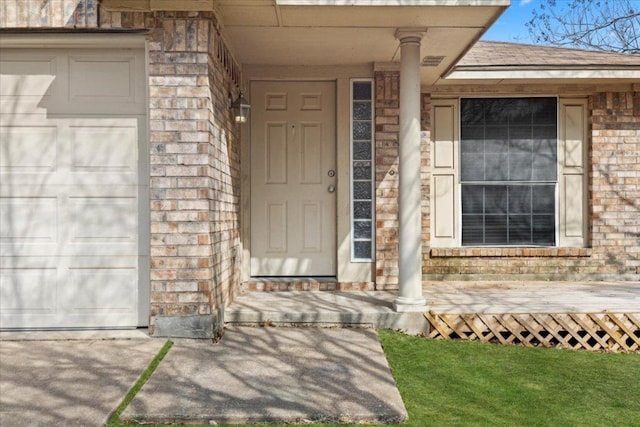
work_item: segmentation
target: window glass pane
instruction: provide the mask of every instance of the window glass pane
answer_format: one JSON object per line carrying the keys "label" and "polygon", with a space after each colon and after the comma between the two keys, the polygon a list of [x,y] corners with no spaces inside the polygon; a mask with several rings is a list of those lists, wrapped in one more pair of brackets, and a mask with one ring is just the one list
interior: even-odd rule
{"label": "window glass pane", "polygon": [[[557,178],[557,99],[552,97],[546,98],[531,97],[527,98],[495,98],[461,99],[460,177],[462,182],[462,243],[468,245],[498,245],[555,244],[555,193]],[[493,182],[498,185],[482,185]],[[512,184],[503,185],[499,181]]]}
{"label": "window glass pane", "polygon": [[557,122],[557,98],[538,98],[533,106],[533,119],[534,123],[539,124],[547,124],[555,126]]}
{"label": "window glass pane", "polygon": [[353,116],[354,120],[371,120],[372,114],[372,106],[371,102],[353,102]]}
{"label": "window glass pane", "polygon": [[364,202],[359,201],[355,201],[353,204],[353,213],[354,219],[372,219],[372,203],[368,201]]}
{"label": "window glass pane", "polygon": [[509,181],[531,181],[532,175],[532,154],[530,153],[523,154],[516,152],[515,153],[511,152],[509,155]]}
{"label": "window glass pane", "polygon": [[371,160],[371,142],[358,142],[353,142],[353,156],[354,160]]}
{"label": "window glass pane", "polygon": [[372,96],[371,95],[371,88],[372,84],[368,81],[363,82],[353,82],[353,100],[370,100]]}
{"label": "window glass pane", "polygon": [[484,198],[485,214],[503,214],[507,212],[507,186],[484,186]]}
{"label": "window glass pane", "polygon": [[533,243],[540,245],[555,245],[555,215],[535,215],[532,217],[533,221]]}
{"label": "window glass pane", "polygon": [[367,200],[372,198],[372,185],[370,181],[366,182],[353,182],[353,199],[361,199]]}
{"label": "window glass pane", "polygon": [[532,109],[531,100],[526,98],[521,99],[519,98],[513,98],[508,100],[509,124],[511,125],[532,124]]}
{"label": "window glass pane", "polygon": [[461,126],[469,126],[476,125],[484,123],[484,104],[482,99],[465,99],[461,106]]}
{"label": "window glass pane", "polygon": [[363,238],[370,239],[372,238],[372,230],[371,225],[372,225],[371,221],[354,221],[354,238],[359,239]]}
{"label": "window glass pane", "polygon": [[506,152],[502,153],[489,153],[485,154],[485,181],[504,181],[508,180],[508,156]]}
{"label": "window glass pane", "polygon": [[462,185],[462,210],[463,214],[480,213],[484,213],[484,186],[466,185]]}
{"label": "window glass pane", "polygon": [[371,162],[367,161],[353,161],[353,179],[360,180],[371,180],[372,178]]}
{"label": "window glass pane", "polygon": [[494,138],[492,139],[486,139],[485,141],[484,148],[486,153],[495,154],[499,154],[503,153],[506,154],[508,149],[508,141],[505,139]]}
{"label": "window glass pane", "polygon": [[485,244],[494,245],[503,244],[507,244],[507,215],[485,215],[484,222],[485,227],[484,231],[485,237]]}
{"label": "window glass pane", "polygon": [[484,181],[485,176],[484,175],[485,167],[484,156],[482,153],[478,154],[468,153],[462,153],[461,156],[461,181]]}
{"label": "window glass pane", "polygon": [[353,140],[371,140],[371,121],[365,122],[353,122]]}
{"label": "window glass pane", "polygon": [[483,101],[485,112],[484,116],[486,125],[497,125],[506,126],[509,122],[510,109],[513,107],[508,104],[512,101],[508,99],[484,99]]}
{"label": "window glass pane", "polygon": [[509,244],[519,245],[530,244],[532,243],[531,236],[531,216],[527,215],[509,215]]}
{"label": "window glass pane", "polygon": [[371,253],[372,246],[371,241],[354,241],[354,254],[355,258],[366,259],[372,258]]}
{"label": "window glass pane", "polygon": [[[485,139],[487,140],[502,141],[506,141],[509,136],[508,128],[505,126],[497,126],[485,126]],[[500,146],[504,148],[504,145]]]}
{"label": "window glass pane", "polygon": [[548,140],[539,140],[534,142],[534,150],[532,162],[532,180],[537,181],[557,181],[557,144],[556,140]]}
{"label": "window glass pane", "polygon": [[532,187],[532,193],[533,207],[532,212],[538,214],[548,214],[555,215],[555,186],[551,185],[536,185]]}
{"label": "window glass pane", "polygon": [[536,124],[532,129],[532,138],[536,140],[547,139],[553,139],[555,143],[557,136],[557,126],[555,122],[550,125],[540,125]]}
{"label": "window glass pane", "polygon": [[509,139],[512,141],[517,141],[522,140],[527,141],[531,141],[533,134],[533,130],[531,125],[524,126],[522,125],[515,125],[509,127]]}
{"label": "window glass pane", "polygon": [[467,127],[463,127],[461,130],[461,152],[481,152],[484,150],[483,146],[483,142],[485,138],[485,128],[482,126],[471,126]]}
{"label": "window glass pane", "polygon": [[510,213],[521,214],[529,214],[531,211],[531,186],[524,186],[510,186],[509,189],[508,204],[508,208]]}
{"label": "window glass pane", "polygon": [[463,245],[480,245],[484,243],[484,215],[463,215],[462,242]]}

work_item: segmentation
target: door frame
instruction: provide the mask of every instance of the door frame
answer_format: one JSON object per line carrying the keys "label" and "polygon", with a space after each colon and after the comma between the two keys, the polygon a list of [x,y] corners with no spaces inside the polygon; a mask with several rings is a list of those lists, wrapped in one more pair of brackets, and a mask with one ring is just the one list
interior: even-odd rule
{"label": "door frame", "polygon": [[[374,67],[370,64],[342,66],[314,66],[254,65],[243,65],[243,78],[242,87],[249,89],[251,81],[334,81],[336,85],[336,187],[336,279],[341,282],[373,282],[375,277],[375,263],[351,262],[350,175],[350,78],[374,78]],[[250,123],[240,126],[241,154],[241,223],[242,261],[240,282],[248,282],[251,278],[250,262],[251,258],[251,192]],[[251,92],[246,90],[246,96],[251,104]],[[249,121],[252,119],[250,112]]]}

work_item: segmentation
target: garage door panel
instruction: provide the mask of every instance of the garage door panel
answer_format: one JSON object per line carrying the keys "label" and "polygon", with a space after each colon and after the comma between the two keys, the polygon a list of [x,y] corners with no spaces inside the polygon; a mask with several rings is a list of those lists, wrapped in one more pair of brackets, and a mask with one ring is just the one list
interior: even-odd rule
{"label": "garage door panel", "polygon": [[135,81],[136,59],[134,55],[111,56],[107,57],[94,55],[70,55],[69,60],[69,68],[70,72],[69,97],[72,102],[90,101],[94,103],[112,103],[116,102],[123,103],[135,103]]}
{"label": "garage door panel", "polygon": [[84,127],[75,125],[70,128],[72,158],[71,169],[75,172],[127,172],[135,175],[137,171],[137,153],[136,144],[138,131],[135,126],[123,126],[106,123],[102,126],[88,124]]}
{"label": "garage door panel", "polygon": [[70,199],[71,204],[69,217],[72,218],[70,232],[71,242],[91,243],[95,244],[121,242],[136,243],[137,215],[137,201],[135,197],[125,198],[107,197],[99,198],[95,197],[87,198],[74,197]]}
{"label": "garage door panel", "polygon": [[28,57],[13,56],[4,54],[0,60],[0,96],[9,96],[18,97],[33,96],[42,97],[49,94],[49,91],[56,77],[56,56],[46,55],[39,58],[34,56]]}
{"label": "garage door panel", "polygon": [[135,265],[128,268],[103,268],[99,267],[78,269],[73,268],[69,269],[67,277],[68,282],[61,291],[59,304],[62,311],[75,311],[79,312],[90,310],[95,313],[102,311],[115,311],[124,314],[137,311],[137,299],[131,297],[137,295],[137,273]]}
{"label": "garage door panel", "polygon": [[[117,50],[106,49],[98,52],[93,49],[79,49],[67,50],[53,49],[39,51],[35,49],[28,52],[3,49],[0,64],[0,95],[4,104],[3,112],[20,112],[35,113],[42,108],[46,108],[48,114],[86,114],[87,112],[113,114],[144,114],[146,109],[144,82],[144,52],[136,49]],[[37,102],[27,97],[40,98]]]}
{"label": "garage door panel", "polygon": [[57,162],[57,152],[58,130],[56,126],[31,124],[27,126],[0,126],[0,172],[9,173],[40,172],[54,172]]}
{"label": "garage door panel", "polygon": [[56,301],[57,275],[56,268],[48,268],[35,266],[31,268],[11,268],[0,268],[0,309],[4,312],[12,312],[14,315],[23,312],[50,314],[55,312]]}
{"label": "garage door panel", "polygon": [[4,246],[13,246],[17,243],[38,243],[55,244],[57,240],[58,208],[56,197],[20,197],[6,198],[2,197],[0,201],[0,243]]}
{"label": "garage door panel", "polygon": [[76,256],[72,257],[9,257],[0,259],[0,328],[48,328],[96,326],[125,327],[137,324],[138,285],[136,257],[118,256],[107,257]]}

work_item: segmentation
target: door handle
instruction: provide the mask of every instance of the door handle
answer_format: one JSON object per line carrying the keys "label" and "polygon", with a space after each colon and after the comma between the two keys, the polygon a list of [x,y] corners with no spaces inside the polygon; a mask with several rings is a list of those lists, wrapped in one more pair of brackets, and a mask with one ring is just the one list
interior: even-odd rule
{"label": "door handle", "polygon": [[336,188],[335,185],[329,185],[328,190],[329,193],[331,193],[335,192]]}

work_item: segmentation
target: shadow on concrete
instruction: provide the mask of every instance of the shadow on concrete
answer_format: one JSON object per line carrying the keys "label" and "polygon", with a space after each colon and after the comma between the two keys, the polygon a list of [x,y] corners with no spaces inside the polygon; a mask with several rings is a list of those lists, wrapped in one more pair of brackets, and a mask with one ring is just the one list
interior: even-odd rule
{"label": "shadow on concrete", "polygon": [[406,412],[375,331],[358,329],[274,328],[229,327],[221,341],[215,344],[208,341],[176,340],[172,350],[122,415],[122,420],[143,420],[147,422],[235,423],[254,422],[301,422],[307,420],[333,422],[375,421],[396,422],[406,419]]}
{"label": "shadow on concrete", "polygon": [[140,340],[64,341],[0,341],[0,425],[4,427],[23,426],[69,427],[74,426],[102,426],[164,344],[163,340]]}

